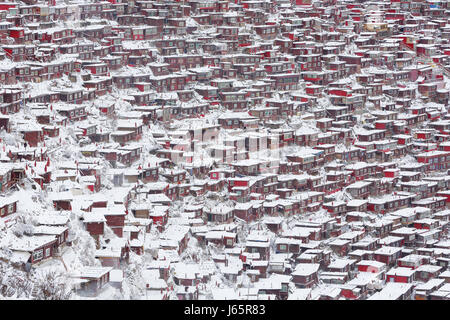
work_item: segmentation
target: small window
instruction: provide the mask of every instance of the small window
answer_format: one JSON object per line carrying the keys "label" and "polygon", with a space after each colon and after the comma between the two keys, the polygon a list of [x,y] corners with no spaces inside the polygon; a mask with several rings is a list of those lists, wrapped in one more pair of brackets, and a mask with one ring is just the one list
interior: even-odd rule
{"label": "small window", "polygon": [[41,249],[33,253],[33,259],[34,261],[42,259],[43,255],[43,249]]}

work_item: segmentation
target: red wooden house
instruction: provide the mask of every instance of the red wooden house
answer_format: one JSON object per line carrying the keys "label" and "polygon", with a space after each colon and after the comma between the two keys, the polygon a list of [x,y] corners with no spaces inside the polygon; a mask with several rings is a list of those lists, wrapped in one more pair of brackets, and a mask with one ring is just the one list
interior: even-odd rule
{"label": "red wooden house", "polygon": [[386,281],[389,282],[410,283],[412,283],[415,279],[415,277],[416,271],[409,268],[397,267],[398,268],[393,268],[387,272],[386,273]]}
{"label": "red wooden house", "polygon": [[27,263],[35,264],[52,257],[54,254],[54,250],[58,247],[58,243],[56,237],[52,235],[42,235],[40,236],[26,236],[19,239],[16,239],[10,247],[13,252],[12,261],[14,263],[20,262],[23,265]]}
{"label": "red wooden house", "polygon": [[100,235],[104,235],[104,226],[106,221],[107,221],[103,214],[102,213],[98,213],[86,212],[83,216],[83,221],[85,225],[86,231],[88,231],[91,235],[92,236],[96,238]]}
{"label": "red wooden house", "polygon": [[373,257],[375,261],[381,262],[387,265],[392,266],[397,264],[397,260],[399,259],[401,254],[402,248],[396,247],[395,247],[384,246],[374,251],[374,255]]}
{"label": "red wooden house", "polygon": [[118,237],[123,237],[123,231],[126,213],[124,207],[114,206],[115,207],[99,208],[93,208],[91,212],[97,215],[103,215],[106,223]]}
{"label": "red wooden house", "polygon": [[298,263],[295,269],[291,274],[292,278],[292,282],[298,287],[303,288],[310,288],[314,286],[318,281],[318,271],[321,264],[307,263]]}
{"label": "red wooden house", "polygon": [[5,217],[5,216],[13,214],[17,212],[17,205],[18,201],[16,198],[12,197],[0,197],[0,217]]}

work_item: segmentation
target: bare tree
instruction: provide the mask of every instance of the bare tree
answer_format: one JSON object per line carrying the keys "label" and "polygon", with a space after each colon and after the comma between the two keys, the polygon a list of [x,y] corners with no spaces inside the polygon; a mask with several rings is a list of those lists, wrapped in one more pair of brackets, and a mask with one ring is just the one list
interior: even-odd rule
{"label": "bare tree", "polygon": [[68,288],[67,281],[66,277],[61,273],[54,271],[50,271],[37,278],[33,290],[33,298],[36,300],[67,300],[70,298],[71,294],[70,288]]}
{"label": "bare tree", "polygon": [[6,267],[5,265],[0,263],[0,296],[7,298],[12,298],[14,295],[14,299],[23,298],[28,297],[31,291],[32,284],[26,276],[25,274],[10,267],[10,268]]}

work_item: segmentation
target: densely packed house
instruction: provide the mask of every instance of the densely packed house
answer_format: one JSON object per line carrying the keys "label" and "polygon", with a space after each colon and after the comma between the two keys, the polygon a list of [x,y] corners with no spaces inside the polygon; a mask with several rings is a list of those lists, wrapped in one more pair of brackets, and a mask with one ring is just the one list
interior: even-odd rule
{"label": "densely packed house", "polygon": [[58,267],[67,277],[74,295],[108,298],[130,281],[127,266],[140,260],[144,299],[290,299],[333,300],[341,299],[450,300],[449,239],[450,205],[450,8],[446,0],[383,1],[307,0],[145,0],[139,1],[39,0],[5,1],[0,2],[0,226],[1,260],[22,273]]}

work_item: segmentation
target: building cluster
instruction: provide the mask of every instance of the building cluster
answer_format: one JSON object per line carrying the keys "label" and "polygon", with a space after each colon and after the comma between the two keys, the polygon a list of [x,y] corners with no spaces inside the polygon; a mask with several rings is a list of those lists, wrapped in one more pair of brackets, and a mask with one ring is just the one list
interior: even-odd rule
{"label": "building cluster", "polygon": [[[140,284],[143,299],[339,299],[450,300],[450,241],[448,237],[450,213],[450,115],[448,111],[450,92],[450,7],[447,0],[365,1],[327,0],[224,0],[144,1],[24,0],[0,1],[0,260],[28,273],[51,266],[63,269],[77,295],[105,298],[120,290],[129,279],[128,265],[141,260]],[[87,241],[95,248],[83,251]]]}

